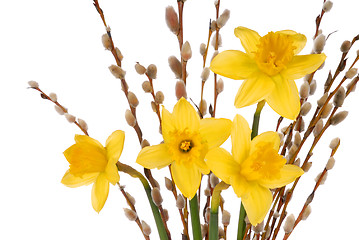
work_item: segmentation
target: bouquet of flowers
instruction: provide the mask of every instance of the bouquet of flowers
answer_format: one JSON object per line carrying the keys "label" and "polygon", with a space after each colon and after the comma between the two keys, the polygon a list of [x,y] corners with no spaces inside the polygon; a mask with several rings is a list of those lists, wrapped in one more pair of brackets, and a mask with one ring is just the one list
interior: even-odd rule
{"label": "bouquet of flowers", "polygon": [[[352,94],[359,79],[355,65],[359,59],[359,50],[352,58],[353,46],[359,39],[358,34],[338,45],[340,57],[334,69],[321,73],[319,82],[316,75],[322,70],[327,57],[324,48],[332,33],[327,33],[321,29],[322,20],[332,8],[333,2],[325,0],[315,20],[313,42],[306,36],[293,30],[271,30],[260,33],[240,24],[232,30],[243,48],[222,50],[222,37],[233,37],[221,34],[232,12],[228,9],[222,9],[220,0],[214,2],[215,14],[207,26],[207,35],[199,46],[200,76],[191,76],[190,65],[195,53],[193,46],[184,37],[186,5],[193,1],[178,0],[164,10],[164,17],[167,25],[179,45],[178,54],[167,57],[172,74],[176,103],[172,106],[164,101],[170,93],[159,91],[157,67],[154,63],[146,67],[139,61],[134,64],[134,69],[141,81],[144,96],[131,90],[132,80],[127,78],[127,73],[132,70],[124,66],[125,56],[117,46],[100,0],[93,0],[93,4],[105,29],[101,39],[103,46],[114,59],[108,70],[121,84],[123,95],[120,106],[128,126],[120,126],[111,133],[106,141],[98,141],[90,134],[86,121],[73,115],[59,102],[56,94],[44,92],[36,81],[29,81],[29,87],[41,93],[42,98],[53,103],[57,112],[79,128],[81,132],[63,153],[69,165],[61,181],[66,186],[72,188],[92,184],[91,200],[93,209],[99,214],[106,204],[111,184],[118,187],[128,206],[124,206],[124,215],[136,224],[144,239],[194,239],[232,239],[227,232],[230,222],[238,226],[231,228],[238,240],[251,239],[288,239],[299,223],[307,219],[311,212],[311,203],[315,198],[318,187],[323,184],[335,162],[335,154],[340,145],[340,138],[334,138],[330,143],[330,151],[322,153],[328,159],[295,216],[287,211],[294,198],[302,193],[295,190],[310,169],[315,158],[314,151],[329,127],[339,124],[347,117],[348,111],[341,109],[345,101]],[[226,91],[223,87],[234,80],[241,80],[235,96],[228,95],[230,101],[223,104],[236,106],[231,119],[219,114],[218,102]],[[168,224],[169,216],[166,206],[175,209],[179,225],[174,229]],[[142,121],[159,130],[160,139],[143,133]],[[131,189],[122,179],[124,175],[131,176],[125,180],[140,181],[142,189]],[[139,107],[143,97],[144,107],[152,109],[155,117],[142,115]],[[274,120],[271,131],[259,131],[260,122]],[[239,111],[253,105],[253,119],[246,119]],[[146,211],[152,213],[152,226],[142,219],[141,214]],[[134,193],[141,198],[147,198],[149,203],[141,202],[144,206],[136,205]],[[269,119],[261,117],[262,110],[265,106],[273,117]],[[305,54],[301,53],[306,44],[312,44],[312,52]],[[125,160],[120,156],[127,151],[132,154],[133,160]],[[234,200],[229,200],[224,197],[226,191],[233,191]],[[201,87],[196,94],[189,89],[193,84]],[[136,136],[133,142],[127,143],[128,135]],[[237,204],[239,211],[233,212],[232,204]],[[138,152],[132,151],[138,146],[142,148]],[[231,219],[232,215],[238,217],[238,221]],[[172,197],[163,191],[171,192]],[[175,233],[180,228],[180,234]]]}

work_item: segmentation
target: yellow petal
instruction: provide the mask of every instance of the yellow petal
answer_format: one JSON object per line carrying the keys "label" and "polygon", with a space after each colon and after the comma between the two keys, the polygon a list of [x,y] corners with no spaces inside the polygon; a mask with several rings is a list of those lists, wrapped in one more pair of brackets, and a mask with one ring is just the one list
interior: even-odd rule
{"label": "yellow petal", "polygon": [[282,187],[292,182],[297,178],[303,174],[304,174],[303,170],[299,167],[294,165],[288,164],[289,165],[284,165],[282,169],[280,171],[280,178],[278,179],[259,179],[258,183],[263,186],[267,188],[271,188],[272,189]]}
{"label": "yellow petal", "polygon": [[146,147],[141,150],[137,158],[136,162],[146,168],[150,169],[157,168],[159,169],[164,167],[167,166],[172,163],[172,159],[167,150],[167,148],[166,144],[158,144],[160,145],[155,145]]}
{"label": "yellow petal", "polygon": [[228,184],[230,185],[231,181],[230,179],[239,174],[239,164],[235,162],[231,154],[224,149],[222,148],[214,148],[208,152],[205,158],[206,158],[206,162],[208,166],[215,175]]}
{"label": "yellow petal", "polygon": [[273,149],[276,151],[278,151],[280,146],[280,138],[277,132],[269,131],[267,132],[261,133],[261,134],[257,136],[251,141],[250,146],[250,153],[248,154],[252,154],[255,149],[256,149],[256,145],[259,143],[267,142],[273,144]]}
{"label": "yellow petal", "polygon": [[109,164],[115,164],[119,159],[123,149],[125,137],[125,133],[123,131],[119,130],[115,131],[110,135],[106,141],[107,159],[108,157]]}
{"label": "yellow petal", "polygon": [[260,72],[257,73],[252,75],[250,79],[245,80],[238,91],[238,92],[235,98],[235,102],[234,105],[238,108],[240,108],[254,104],[266,98],[273,90],[275,86],[272,79],[265,74]]}
{"label": "yellow petal", "polygon": [[276,112],[280,115],[291,120],[295,119],[299,113],[300,109],[300,102],[298,90],[296,85],[294,81],[285,79],[279,74],[271,77],[275,81],[275,86],[272,91],[265,99],[270,107]]}
{"label": "yellow petal", "polygon": [[85,144],[90,145],[94,147],[102,149],[104,148],[102,144],[98,141],[86,135],[80,135],[76,134],[75,137],[75,142],[81,144]]}
{"label": "yellow petal", "polygon": [[174,122],[174,124],[177,130],[182,131],[183,131],[187,128],[190,132],[197,131],[198,131],[200,125],[199,122],[200,119],[199,116],[194,108],[187,100],[182,97],[176,104],[173,109],[172,117]]}
{"label": "yellow petal", "polygon": [[247,54],[240,51],[234,50],[228,50],[220,53],[213,59],[210,65],[210,68],[213,72],[226,77],[237,80],[247,79],[252,73],[258,71],[258,68],[254,60],[251,59]]}
{"label": "yellow petal", "polygon": [[186,198],[191,199],[193,198],[197,191],[199,187],[201,180],[201,174],[197,167],[192,163],[185,163],[173,162],[171,166],[171,168],[173,179],[176,185],[181,192]]}
{"label": "yellow petal", "polygon": [[119,182],[120,178],[118,171],[118,169],[115,163],[110,164],[109,162],[106,167],[105,172],[107,180],[114,185],[118,182]]}
{"label": "yellow petal", "polygon": [[74,188],[77,187],[91,184],[92,183],[95,181],[99,174],[100,173],[87,173],[82,175],[82,177],[77,177],[70,173],[68,169],[61,180],[61,183],[68,187]]}
{"label": "yellow petal", "polygon": [[109,183],[107,179],[106,178],[105,174],[101,173],[100,173],[93,186],[92,189],[91,197],[92,201],[92,205],[94,210],[99,213],[103,207],[107,199],[109,191]]}
{"label": "yellow petal", "polygon": [[318,54],[302,55],[294,56],[291,62],[288,64],[286,69],[281,72],[282,75],[287,79],[293,80],[301,78],[308,74],[312,73],[313,72],[319,68],[325,60],[326,59],[326,55],[322,53],[323,54]]}
{"label": "yellow petal", "polygon": [[251,136],[251,130],[249,126],[247,121],[240,115],[237,114],[234,119],[231,132],[232,152],[234,160],[239,164],[245,160],[248,157],[250,148]]}
{"label": "yellow petal", "polygon": [[232,178],[231,179],[231,184],[234,191],[236,195],[240,198],[245,194],[247,193],[248,188],[249,184],[246,180],[245,178],[238,174]]}
{"label": "yellow petal", "polygon": [[174,120],[173,122],[172,114],[164,107],[162,107],[162,133],[165,144],[166,143],[170,141],[170,133],[175,131]]}
{"label": "yellow petal", "polygon": [[279,33],[291,36],[291,37],[293,41],[293,46],[295,47],[294,51],[294,55],[298,54],[301,50],[305,47],[307,39],[305,36],[305,35],[297,33],[297,32],[290,30],[282,30],[275,33]]}
{"label": "yellow petal", "polygon": [[210,169],[206,163],[203,159],[194,159],[194,162],[196,166],[202,174],[208,174],[210,173]]}
{"label": "yellow petal", "polygon": [[270,208],[273,199],[272,194],[269,189],[263,187],[255,183],[250,183],[247,188],[247,193],[242,196],[242,202],[247,213],[248,218],[250,222],[254,226],[263,221]]}
{"label": "yellow petal", "polygon": [[234,31],[235,36],[239,38],[241,41],[241,43],[245,50],[247,54],[252,54],[257,51],[257,45],[259,44],[259,40],[261,36],[255,31],[244,27],[237,27]]}
{"label": "yellow petal", "polygon": [[200,126],[199,130],[201,137],[202,135],[203,140],[207,141],[208,147],[208,149],[211,149],[215,147],[218,147],[224,143],[228,138],[229,137],[232,125],[232,121],[228,119],[220,118],[221,119],[210,118],[200,119]]}

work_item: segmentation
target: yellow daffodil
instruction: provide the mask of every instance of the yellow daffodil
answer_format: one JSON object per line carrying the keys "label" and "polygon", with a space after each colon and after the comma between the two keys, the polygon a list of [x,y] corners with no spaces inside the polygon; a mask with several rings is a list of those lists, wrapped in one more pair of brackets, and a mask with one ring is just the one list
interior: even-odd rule
{"label": "yellow daffodil", "polygon": [[125,135],[123,131],[117,130],[109,136],[106,142],[106,147],[96,140],[88,136],[82,135],[75,135],[75,144],[68,148],[64,153],[67,160],[70,164],[69,168],[63,177],[61,182],[68,187],[77,187],[94,183],[91,195],[93,209],[97,212],[100,212],[104,205],[107,199],[109,191],[109,183],[116,184],[120,179],[120,178],[116,164],[122,152],[123,148]]}
{"label": "yellow daffodil", "polygon": [[231,133],[232,149],[232,155],[223,148],[214,148],[206,154],[207,164],[214,174],[220,178],[226,183],[232,185],[234,191],[238,197],[241,197],[243,205],[246,210],[249,220],[253,226],[262,222],[270,208],[273,198],[270,189],[281,187],[290,183],[300,176],[304,173],[302,169],[294,165],[286,164],[286,159],[278,153],[280,145],[280,138],[276,132],[266,132],[259,135],[251,141],[251,131],[247,122],[242,116],[238,115],[234,119]]}
{"label": "yellow daffodil", "polygon": [[140,152],[137,158],[136,162],[146,168],[150,169],[157,168],[159,169],[164,167],[170,165],[171,170],[174,182],[179,189],[186,198],[192,199],[195,195],[201,181],[201,174],[209,174],[209,169],[204,160],[205,156],[210,149],[220,146],[229,136],[231,129],[232,122],[227,119],[213,119],[215,118],[200,119],[196,111],[187,100],[181,98],[174,107],[172,114],[163,107],[162,110],[162,132],[164,143],[157,145],[145,147]]}
{"label": "yellow daffodil", "polygon": [[297,116],[300,109],[300,101],[297,87],[294,81],[316,70],[324,61],[326,57],[324,54],[296,55],[304,48],[307,38],[303,35],[290,30],[271,32],[262,37],[256,32],[250,29],[243,27],[237,27],[234,32],[236,36],[240,39],[245,51],[231,50],[224,51],[218,54],[213,60],[210,67],[212,71],[223,76],[237,80],[245,80],[241,86],[235,98],[235,106],[239,108],[251,105],[264,99],[272,109],[282,116],[294,120]]}

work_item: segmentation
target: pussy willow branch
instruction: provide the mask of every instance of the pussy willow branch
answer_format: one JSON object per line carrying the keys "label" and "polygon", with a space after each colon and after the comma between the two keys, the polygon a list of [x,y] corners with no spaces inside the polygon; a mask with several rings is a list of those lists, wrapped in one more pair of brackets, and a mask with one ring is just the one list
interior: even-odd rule
{"label": "pussy willow branch", "polygon": [[160,130],[162,125],[160,113],[159,104],[157,104],[155,100],[155,96],[154,92],[155,92],[153,84],[153,79],[149,77],[149,76],[146,72],[145,74],[147,77],[150,83],[151,87],[151,94],[156,105],[156,114],[159,120],[160,128]]}
{"label": "pussy willow branch", "polygon": [[[213,108],[212,117],[215,117],[217,102],[218,95],[217,86],[217,75],[218,74],[214,73],[214,103]],[[219,44],[218,39],[219,41],[219,30],[220,30],[218,26],[216,26],[216,32],[215,51],[218,51]],[[215,5],[216,9],[216,21],[218,20],[219,16],[219,14],[220,0],[218,0],[217,4]]]}
{"label": "pussy willow branch", "polygon": [[[50,101],[59,107],[64,113],[68,113],[67,109],[61,105],[58,101],[54,101],[45,93],[38,87],[31,87],[31,88],[40,92],[42,98]],[[88,136],[88,133],[86,129],[82,128],[80,124],[79,124],[77,120],[75,120],[74,123],[77,127],[79,127],[82,132],[86,135]]]}
{"label": "pussy willow branch", "polygon": [[138,214],[134,205],[130,200],[127,194],[124,190],[124,189],[119,183],[118,181],[117,185],[118,185],[121,192],[125,198],[127,203],[134,212],[136,212],[137,216],[136,220],[135,221],[140,229],[143,235],[146,240],[150,240],[150,237],[148,236],[144,233],[142,225],[140,220],[138,216]]}
{"label": "pussy willow branch", "polygon": [[[303,214],[309,205],[312,201],[315,195],[315,193],[321,183],[322,180],[326,174],[328,170],[326,167],[325,167],[322,172],[317,181],[312,192],[307,199],[304,204],[300,213],[295,221],[292,231],[288,233],[286,233],[283,239],[284,240],[288,239],[291,234],[300,221],[302,221]],[[338,144],[335,149],[333,149],[330,155],[330,157],[333,157],[339,146],[339,144]]]}

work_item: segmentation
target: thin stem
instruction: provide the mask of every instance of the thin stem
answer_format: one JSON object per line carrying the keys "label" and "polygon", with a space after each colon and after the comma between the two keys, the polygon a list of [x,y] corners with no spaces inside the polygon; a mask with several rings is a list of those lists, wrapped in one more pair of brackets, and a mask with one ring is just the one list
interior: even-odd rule
{"label": "thin stem", "polygon": [[197,194],[189,201],[190,209],[191,219],[193,235],[193,239],[196,240],[202,240],[201,229],[200,221],[199,216],[198,201]]}
{"label": "thin stem", "polygon": [[210,217],[209,228],[209,240],[218,240],[218,210],[220,203],[220,195],[221,191],[226,189],[230,186],[223,181],[216,185],[216,186],[213,191],[211,203]]}

